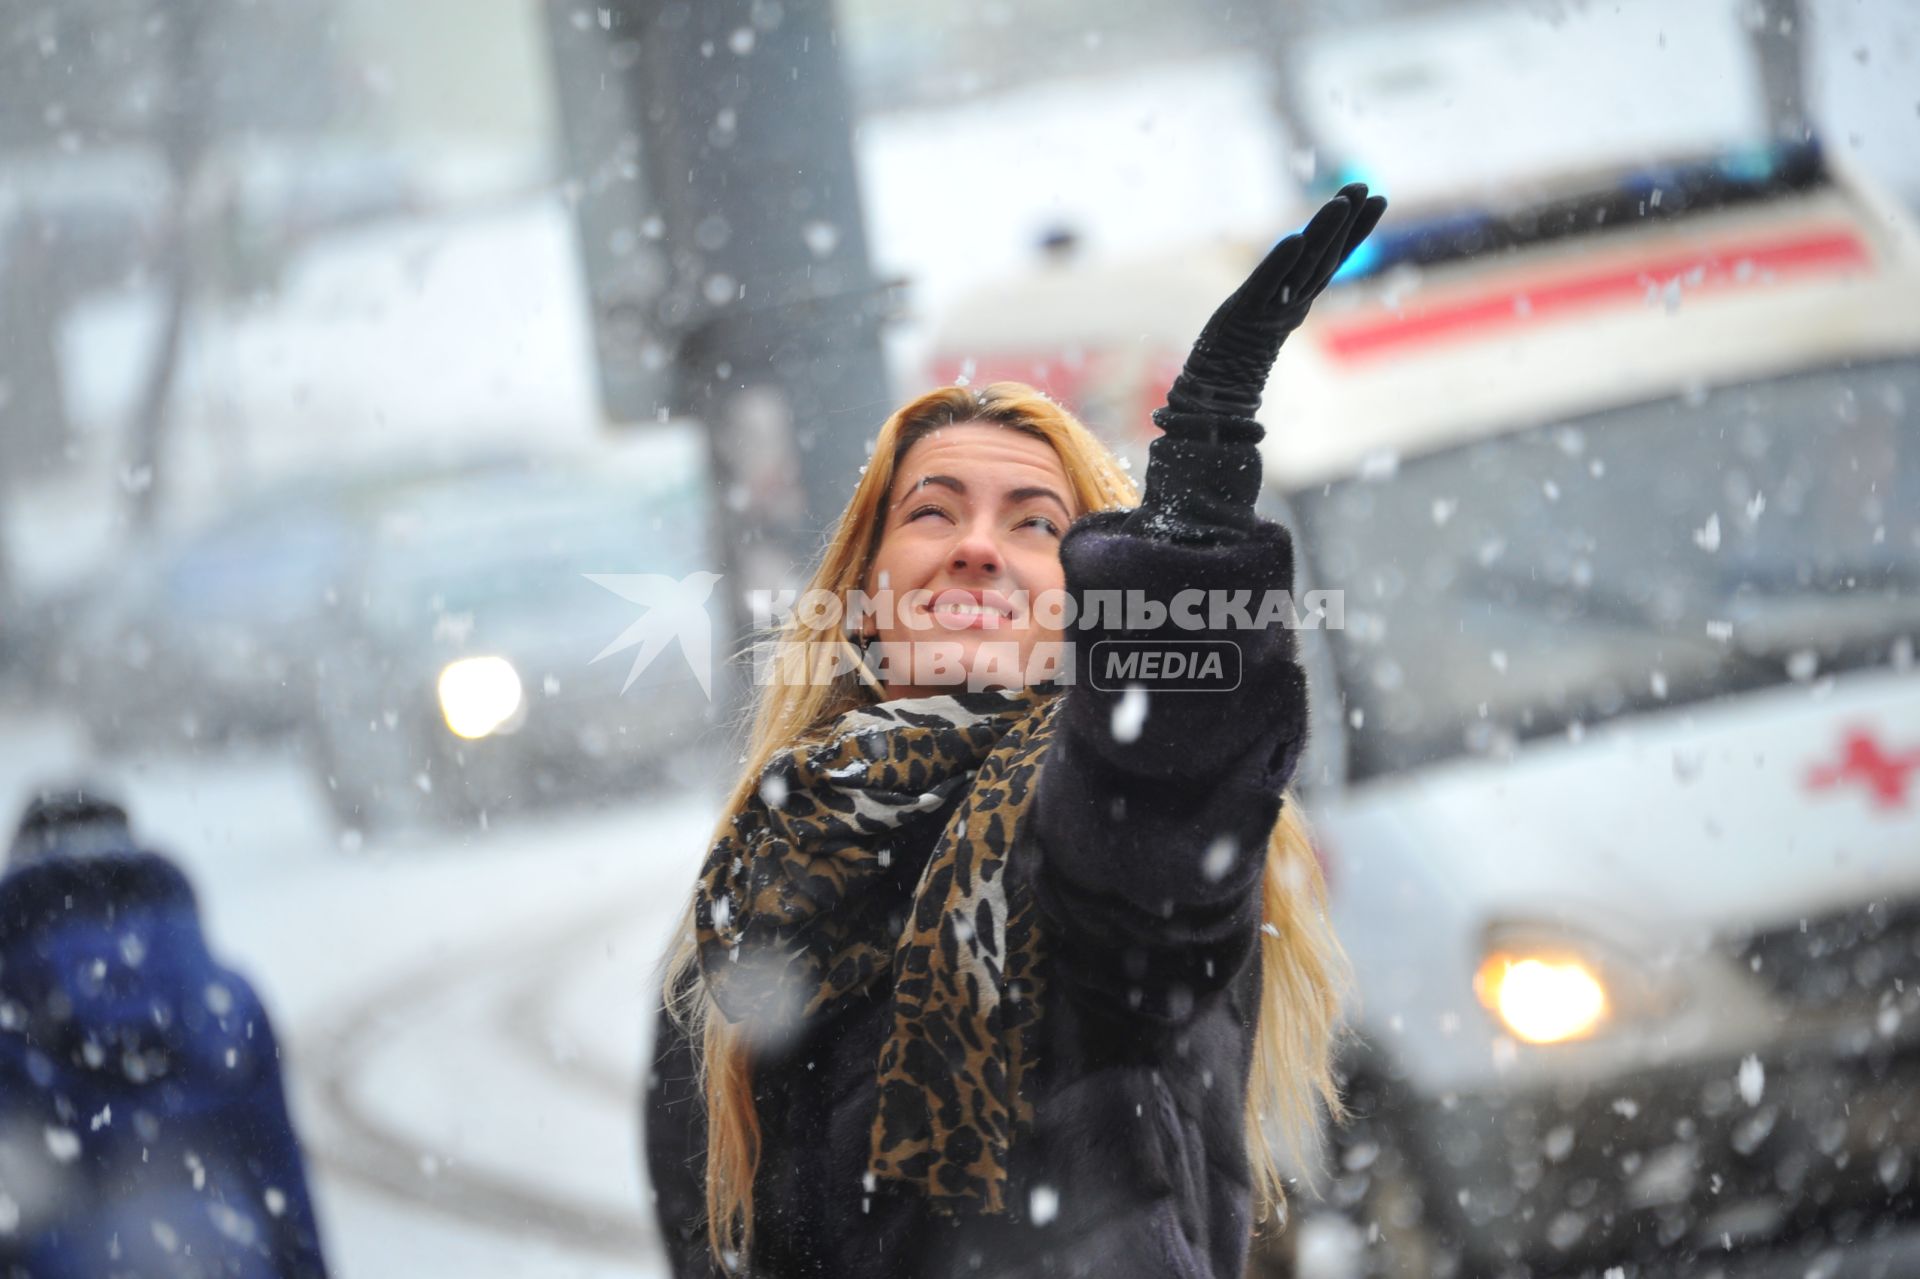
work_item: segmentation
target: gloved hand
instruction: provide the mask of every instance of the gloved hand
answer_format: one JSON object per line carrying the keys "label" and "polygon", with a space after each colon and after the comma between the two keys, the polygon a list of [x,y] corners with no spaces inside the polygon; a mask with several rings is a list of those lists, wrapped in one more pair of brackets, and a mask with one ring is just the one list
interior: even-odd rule
{"label": "gloved hand", "polygon": [[1261,476],[1258,445],[1265,432],[1255,419],[1264,386],[1283,342],[1305,319],[1310,308],[1337,270],[1370,234],[1388,205],[1382,196],[1370,196],[1364,183],[1346,185],[1301,231],[1284,237],[1208,321],[1154,420],[1166,433],[1152,443],[1142,505],[1128,518],[1124,531],[1180,542],[1205,543],[1252,529]]}

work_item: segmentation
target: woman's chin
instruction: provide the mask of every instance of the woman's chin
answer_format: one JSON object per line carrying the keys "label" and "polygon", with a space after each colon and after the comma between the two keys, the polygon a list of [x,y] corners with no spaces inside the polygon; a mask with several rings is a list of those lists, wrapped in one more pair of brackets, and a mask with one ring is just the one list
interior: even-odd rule
{"label": "woman's chin", "polygon": [[931,696],[936,694],[994,689],[1015,690],[1059,676],[1064,644],[1030,636],[1018,639],[981,632],[888,642],[875,645],[869,659],[884,683],[899,696]]}

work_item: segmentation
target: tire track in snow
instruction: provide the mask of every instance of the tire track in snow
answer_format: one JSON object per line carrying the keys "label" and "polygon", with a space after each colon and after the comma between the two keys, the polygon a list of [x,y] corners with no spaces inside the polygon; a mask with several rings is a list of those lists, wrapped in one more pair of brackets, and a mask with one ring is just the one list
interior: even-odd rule
{"label": "tire track in snow", "polygon": [[[581,938],[599,939],[633,913],[630,905],[571,920],[505,949],[497,945],[475,946],[419,966],[326,1021],[315,1034],[301,1036],[316,1095],[326,1113],[326,1141],[314,1145],[312,1156],[333,1172],[393,1198],[496,1231],[540,1234],[563,1247],[641,1263],[660,1252],[658,1237],[641,1203],[617,1214],[555,1196],[473,1163],[450,1163],[426,1172],[417,1142],[381,1119],[362,1103],[357,1083],[363,1066],[386,1046],[391,1025],[412,1023],[412,1013],[440,1003],[483,971],[523,971],[504,1007],[496,1001],[495,1022],[509,1027],[517,1046],[550,1072],[557,1066],[542,1047],[532,991],[551,990],[581,948]],[[605,1068],[588,1071],[588,1084],[596,1096],[621,1091]],[[640,1083],[636,1078],[621,1094],[629,1107],[637,1106]]]}

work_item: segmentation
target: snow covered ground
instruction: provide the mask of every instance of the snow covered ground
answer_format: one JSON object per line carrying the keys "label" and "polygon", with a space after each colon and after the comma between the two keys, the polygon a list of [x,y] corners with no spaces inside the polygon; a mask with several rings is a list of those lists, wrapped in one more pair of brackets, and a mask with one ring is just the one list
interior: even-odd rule
{"label": "snow covered ground", "polygon": [[405,839],[342,849],[309,778],[294,759],[268,754],[139,761],[92,760],[78,731],[55,715],[0,716],[0,788],[9,821],[33,784],[81,775],[101,780],[126,797],[144,839],[179,859],[196,885],[213,948],[257,984],[285,1041],[285,1075],[308,1156],[329,1257],[342,1279],[427,1275],[637,1277],[663,1275],[639,1166],[637,1112],[653,972],[707,837],[718,794],[685,793],[590,815],[531,816],[470,837]]}

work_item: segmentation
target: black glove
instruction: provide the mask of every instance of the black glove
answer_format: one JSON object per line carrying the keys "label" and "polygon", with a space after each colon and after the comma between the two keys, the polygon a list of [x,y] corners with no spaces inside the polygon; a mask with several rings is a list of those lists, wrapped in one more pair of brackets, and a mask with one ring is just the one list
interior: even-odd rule
{"label": "black glove", "polygon": [[1303,322],[1311,306],[1340,267],[1373,230],[1388,205],[1384,197],[1370,196],[1364,183],[1345,186],[1301,231],[1284,237],[1208,321],[1168,395],[1167,404],[1151,416],[1166,434],[1152,443],[1142,505],[1128,518],[1125,531],[1181,542],[1213,542],[1224,533],[1251,530],[1262,477],[1258,445],[1265,432],[1254,417],[1267,379],[1285,338]]}

